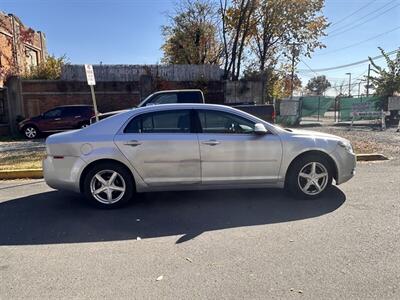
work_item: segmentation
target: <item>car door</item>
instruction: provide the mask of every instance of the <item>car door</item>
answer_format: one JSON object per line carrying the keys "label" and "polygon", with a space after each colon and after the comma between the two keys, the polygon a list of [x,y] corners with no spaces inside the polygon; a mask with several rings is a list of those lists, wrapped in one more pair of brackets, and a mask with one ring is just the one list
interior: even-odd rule
{"label": "car door", "polygon": [[62,112],[62,108],[58,107],[60,108],[55,108],[51,110],[50,110],[43,114],[43,117],[40,121],[38,125],[40,130],[45,132],[48,131],[58,131],[62,129],[61,118]]}
{"label": "car door", "polygon": [[72,129],[79,128],[81,124],[82,124],[86,121],[87,123],[87,114],[88,116],[87,110],[90,108],[83,106],[73,106],[69,107],[64,107],[60,124],[63,128],[64,129]]}
{"label": "car door", "polygon": [[176,186],[200,184],[201,180],[200,163],[200,155],[197,134],[193,133],[192,118],[193,111],[186,109],[181,109],[177,110],[169,110],[145,113],[135,117],[130,121],[122,133],[116,135],[114,140],[118,147],[128,159],[144,181],[148,186],[165,186],[176,185]]}
{"label": "car door", "polygon": [[75,115],[79,115],[79,112],[76,110],[79,108],[75,107],[64,107],[62,112],[61,119],[59,123],[60,129],[71,129],[76,128],[75,123],[77,123],[75,120]]}
{"label": "car door", "polygon": [[201,129],[198,135],[199,139],[201,161],[202,181],[203,184],[225,184],[240,183],[247,184],[276,182],[278,177],[282,155],[282,145],[279,136],[269,133],[261,135],[254,133],[255,122],[238,115],[222,111],[214,110],[199,109],[197,111]]}

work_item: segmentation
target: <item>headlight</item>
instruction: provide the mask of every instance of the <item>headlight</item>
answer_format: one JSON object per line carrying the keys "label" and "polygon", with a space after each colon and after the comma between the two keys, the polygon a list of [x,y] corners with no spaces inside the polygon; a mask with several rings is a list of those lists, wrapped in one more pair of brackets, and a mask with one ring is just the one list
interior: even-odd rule
{"label": "headlight", "polygon": [[339,140],[338,145],[342,147],[347,151],[350,153],[354,153],[353,150],[351,143],[348,141],[340,141]]}

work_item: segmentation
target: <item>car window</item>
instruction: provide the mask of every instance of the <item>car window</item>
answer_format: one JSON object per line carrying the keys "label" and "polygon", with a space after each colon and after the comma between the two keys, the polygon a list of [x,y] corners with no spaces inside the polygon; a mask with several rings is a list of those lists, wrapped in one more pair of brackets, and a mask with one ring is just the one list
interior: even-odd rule
{"label": "car window", "polygon": [[128,124],[124,131],[126,133],[189,133],[191,125],[190,116],[190,110],[174,110],[172,111],[167,111],[151,113],[144,114],[136,117]]}
{"label": "car window", "polygon": [[204,101],[200,92],[180,92],[179,94],[178,92],[179,103],[201,103]]}
{"label": "car window", "polygon": [[253,133],[254,131],[255,123],[251,121],[241,117],[229,113],[217,111],[205,110],[199,110],[198,113],[203,133],[225,133],[238,134]]}
{"label": "car window", "polygon": [[178,102],[178,98],[176,93],[168,93],[166,94],[156,95],[155,98],[151,99],[150,101],[146,103],[146,105],[151,104],[167,104],[176,103]]}
{"label": "car window", "polygon": [[73,116],[77,116],[81,115],[86,112],[87,108],[85,107],[64,107],[62,114],[63,116],[68,117]]}
{"label": "car window", "polygon": [[56,118],[61,117],[62,109],[60,108],[56,108],[58,109],[54,109],[49,111],[44,114],[44,117],[47,118]]}

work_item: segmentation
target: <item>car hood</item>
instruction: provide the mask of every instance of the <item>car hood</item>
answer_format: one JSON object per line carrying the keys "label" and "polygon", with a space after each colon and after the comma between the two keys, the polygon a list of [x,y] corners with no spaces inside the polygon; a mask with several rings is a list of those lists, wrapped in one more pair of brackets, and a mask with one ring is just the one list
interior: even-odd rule
{"label": "car hood", "polygon": [[326,133],[308,130],[294,129],[288,128],[283,129],[290,134],[296,136],[301,136],[313,138],[327,139],[340,141],[341,140],[345,140],[344,138],[334,135]]}

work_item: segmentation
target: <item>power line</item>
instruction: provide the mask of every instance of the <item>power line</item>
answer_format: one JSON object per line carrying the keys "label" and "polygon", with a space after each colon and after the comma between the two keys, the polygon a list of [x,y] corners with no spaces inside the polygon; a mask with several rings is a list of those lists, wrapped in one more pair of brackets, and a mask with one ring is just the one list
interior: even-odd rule
{"label": "power line", "polygon": [[317,76],[319,76],[319,74],[314,71],[310,66],[301,59],[299,60],[305,65],[306,65],[307,68]]}
{"label": "power line", "polygon": [[375,39],[380,37],[397,30],[400,29],[400,26],[397,27],[390,30],[374,36],[362,41],[349,45],[348,46],[336,49],[326,52],[318,54],[315,55],[317,56],[326,55],[328,54],[337,52],[354,47],[364,43]]}
{"label": "power line", "polygon": [[348,15],[339,20],[339,21],[332,23],[331,27],[336,26],[336,25],[341,23],[345,20],[349,18],[357,13],[367,7],[373,3],[377,1],[378,0],[373,0],[369,2],[365,5]]}
{"label": "power line", "polygon": [[[392,7],[373,17],[368,19],[363,22],[359,23],[345,29],[344,28],[348,27],[347,26],[336,29],[331,32],[325,37],[322,39],[325,39],[337,36],[349,31],[360,26],[369,22],[376,19],[378,17],[385,14],[390,11],[399,6],[400,6],[400,2]],[[342,29],[344,29],[345,30],[339,31]],[[376,13],[376,11],[372,12],[375,13]]]}
{"label": "power line", "polygon": [[[362,16],[357,19],[356,18],[356,22],[358,22],[372,15],[377,13],[386,7],[392,4],[393,4],[394,1],[389,1],[380,7]],[[347,28],[352,23],[334,29],[329,32],[328,31],[328,35],[333,33]]]}
{"label": "power line", "polygon": [[[356,65],[362,64],[370,61],[368,60],[370,59],[367,59],[363,60],[347,64],[338,66],[325,68],[319,69],[314,69],[313,72],[320,72],[333,70],[345,68]],[[396,53],[400,51],[400,49],[399,49],[386,53],[387,55],[391,55]],[[372,59],[379,59],[385,56],[383,55],[379,55],[371,58]],[[298,71],[306,71],[308,70],[302,69]]]}

